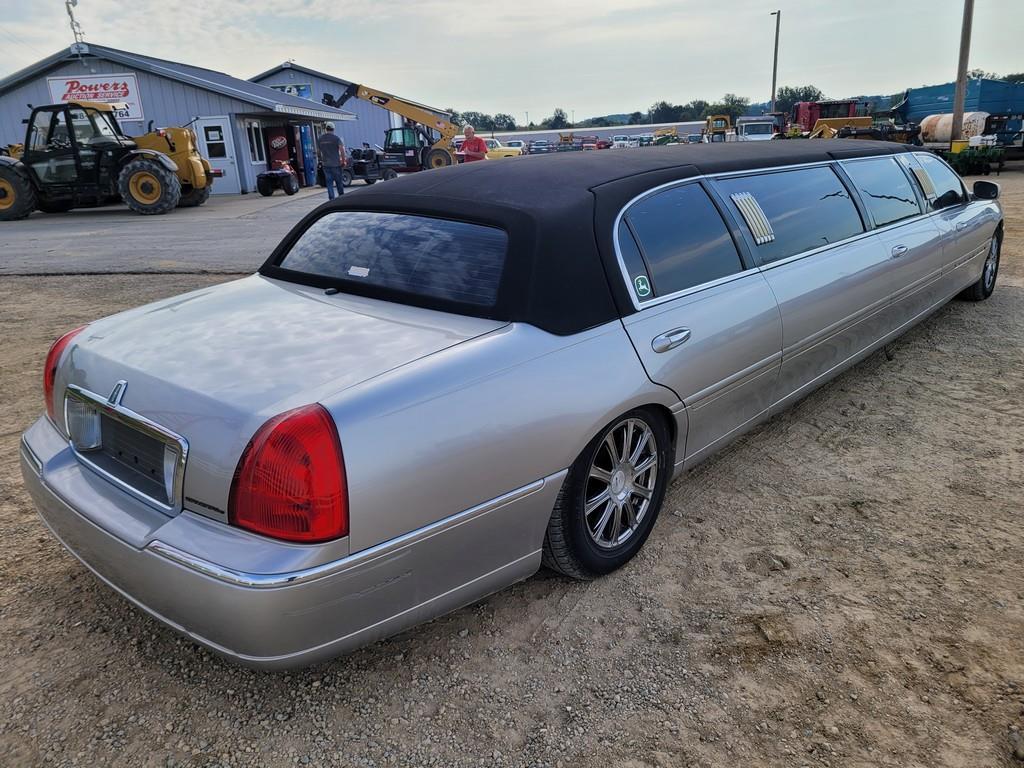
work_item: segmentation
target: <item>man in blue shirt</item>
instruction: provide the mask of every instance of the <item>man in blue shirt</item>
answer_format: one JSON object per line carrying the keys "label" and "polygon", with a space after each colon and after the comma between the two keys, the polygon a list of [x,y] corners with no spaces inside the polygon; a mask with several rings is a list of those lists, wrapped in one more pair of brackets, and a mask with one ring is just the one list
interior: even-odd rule
{"label": "man in blue shirt", "polygon": [[343,195],[342,169],[347,166],[347,161],[344,144],[334,131],[335,125],[329,121],[325,126],[325,132],[321,134],[317,141],[317,145],[329,199],[333,200],[335,196],[335,187],[338,195]]}

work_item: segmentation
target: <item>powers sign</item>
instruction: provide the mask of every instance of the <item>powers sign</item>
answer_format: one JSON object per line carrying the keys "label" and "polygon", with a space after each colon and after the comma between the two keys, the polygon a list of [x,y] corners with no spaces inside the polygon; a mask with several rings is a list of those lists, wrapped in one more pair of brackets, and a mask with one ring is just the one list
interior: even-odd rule
{"label": "powers sign", "polygon": [[143,121],[144,117],[135,74],[116,74],[84,75],[53,77],[47,78],[52,103],[59,103],[73,101],[94,101],[123,104],[125,108],[116,110],[116,117],[122,121]]}

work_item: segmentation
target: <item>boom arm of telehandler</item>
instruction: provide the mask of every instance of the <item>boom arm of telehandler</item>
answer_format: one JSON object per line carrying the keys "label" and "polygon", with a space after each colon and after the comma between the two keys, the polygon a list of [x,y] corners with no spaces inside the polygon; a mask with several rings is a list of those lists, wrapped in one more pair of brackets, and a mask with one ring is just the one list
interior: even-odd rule
{"label": "boom arm of telehandler", "polygon": [[433,142],[432,148],[448,152],[454,165],[456,159],[451,143],[459,130],[455,124],[439,116],[427,108],[365,85],[350,84],[339,99],[335,100],[333,106],[340,107],[351,98],[355,97],[365,100],[402,117],[438,134],[439,138],[435,142],[432,134],[428,139]]}

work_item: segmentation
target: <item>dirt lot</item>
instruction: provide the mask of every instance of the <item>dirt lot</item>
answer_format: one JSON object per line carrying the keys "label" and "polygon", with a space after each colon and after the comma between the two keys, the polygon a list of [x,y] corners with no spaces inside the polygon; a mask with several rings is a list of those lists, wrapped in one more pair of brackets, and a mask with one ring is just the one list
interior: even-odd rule
{"label": "dirt lot", "polygon": [[599,766],[1009,766],[1024,723],[1024,351],[1024,169],[1002,176],[1007,233],[997,293],[985,304],[953,303],[883,353],[877,354],[673,486],[655,531],[642,555],[621,572],[587,585],[543,573],[470,608],[328,664],[288,675],[259,673],[232,666],[180,639],[101,586],[46,533],[21,486],[17,455],[18,436],[41,409],[39,374],[47,345],[58,333],[102,314],[225,278],[206,276],[0,278],[0,386],[7,403],[0,420],[0,763],[7,765],[280,765]]}

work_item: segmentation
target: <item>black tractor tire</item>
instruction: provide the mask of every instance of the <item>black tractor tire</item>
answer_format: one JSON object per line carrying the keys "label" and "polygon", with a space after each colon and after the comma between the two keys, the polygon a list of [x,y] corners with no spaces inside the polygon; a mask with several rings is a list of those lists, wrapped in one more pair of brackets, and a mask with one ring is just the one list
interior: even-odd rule
{"label": "black tractor tire", "polygon": [[[638,408],[620,416],[605,427],[585,448],[569,469],[558,496],[549,522],[542,550],[542,563],[548,568],[578,580],[590,580],[614,571],[633,558],[642,547],[656,522],[673,469],[671,436],[665,420],[658,412],[645,408]],[[646,424],[656,443],[656,474],[648,508],[627,539],[616,546],[601,548],[592,538],[585,509],[592,465],[605,444],[606,437],[614,434],[627,420]]]}
{"label": "black tractor tire", "polygon": [[257,178],[257,190],[260,195],[266,197],[272,196],[274,192],[274,183],[268,178]]}
{"label": "black tractor tire", "polygon": [[157,161],[147,158],[138,158],[123,166],[118,178],[118,190],[122,199],[132,211],[145,215],[167,214],[178,206],[181,196],[181,183],[177,176]]}
{"label": "black tractor tire", "polygon": [[37,207],[37,197],[34,189],[30,181],[13,167],[6,164],[0,164],[0,221],[9,221],[23,219],[29,216]]}
{"label": "black tractor tire", "polygon": [[206,203],[210,196],[211,192],[211,185],[208,184],[207,186],[199,189],[193,188],[187,192],[182,194],[177,207],[199,207]]}
{"label": "black tractor tire", "polygon": [[297,193],[300,188],[297,178],[293,175],[289,175],[283,182],[282,187],[286,195],[291,196]]}
{"label": "black tractor tire", "polygon": [[389,168],[382,171],[381,181],[387,181],[396,179],[400,176],[394,169]]}
{"label": "black tractor tire", "polygon": [[1002,229],[997,229],[991,240],[982,273],[979,280],[960,293],[958,297],[963,300],[976,302],[988,299],[994,291],[999,267],[1001,252],[1001,245],[1003,233]]}
{"label": "black tractor tire", "polygon": [[347,168],[343,168],[341,174],[342,186],[346,188],[351,185],[353,180],[353,176],[352,171]]}
{"label": "black tractor tire", "polygon": [[423,156],[423,165],[424,169],[434,169],[446,167],[452,165],[452,158],[450,153],[442,149],[434,147],[427,150]]}
{"label": "black tractor tire", "polygon": [[54,214],[65,213],[73,209],[74,205],[73,201],[66,200],[54,201],[48,201],[41,199],[37,203],[38,210],[47,213]]}

